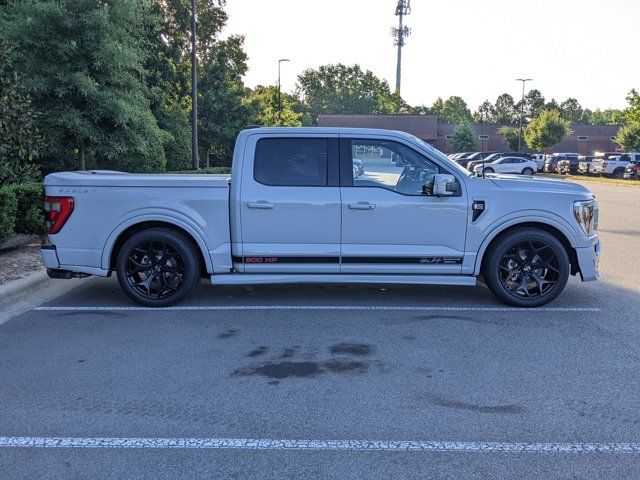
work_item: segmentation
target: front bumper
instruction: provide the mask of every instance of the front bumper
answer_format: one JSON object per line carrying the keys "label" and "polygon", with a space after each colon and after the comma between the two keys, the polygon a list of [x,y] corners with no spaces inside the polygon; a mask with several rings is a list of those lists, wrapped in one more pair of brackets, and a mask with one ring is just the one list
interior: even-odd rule
{"label": "front bumper", "polygon": [[625,172],[623,176],[624,179],[635,180],[636,180],[640,177],[640,173],[639,175],[638,172],[633,171],[635,172]]}
{"label": "front bumper", "polygon": [[599,270],[598,270],[601,253],[601,242],[598,240],[596,244],[592,246],[579,248],[575,249],[577,256],[580,271],[582,279],[582,281],[591,281],[599,279]]}

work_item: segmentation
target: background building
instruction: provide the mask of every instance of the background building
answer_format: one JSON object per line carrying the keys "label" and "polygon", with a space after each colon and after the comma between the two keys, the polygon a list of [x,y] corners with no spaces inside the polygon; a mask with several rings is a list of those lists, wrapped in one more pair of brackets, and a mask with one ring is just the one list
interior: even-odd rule
{"label": "background building", "polygon": [[[373,128],[379,128],[403,131],[412,134],[434,146],[446,154],[454,152],[451,139],[455,129],[455,124],[438,122],[438,117],[434,115],[402,115],[319,115],[318,120],[318,126]],[[585,155],[592,154],[597,151],[614,151],[617,146],[614,140],[620,125],[595,125],[571,124],[572,134],[563,138],[559,143],[543,153],[562,152],[575,152]],[[510,151],[502,135],[497,132],[501,125],[485,123],[471,125],[477,136],[478,150],[483,151]],[[531,151],[524,146],[522,151]]]}

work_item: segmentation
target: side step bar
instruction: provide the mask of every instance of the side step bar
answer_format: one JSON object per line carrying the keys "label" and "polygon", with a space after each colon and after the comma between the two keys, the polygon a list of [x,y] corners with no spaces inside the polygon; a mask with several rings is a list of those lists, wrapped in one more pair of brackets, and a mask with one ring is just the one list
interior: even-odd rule
{"label": "side step bar", "polygon": [[231,273],[229,274],[216,274],[211,276],[211,285],[240,285],[263,284],[281,284],[304,283],[308,284],[327,283],[341,283],[380,284],[404,284],[427,285],[443,285],[476,286],[476,277],[465,275],[418,275],[400,274],[396,275],[388,274],[383,275],[361,274],[261,274]]}

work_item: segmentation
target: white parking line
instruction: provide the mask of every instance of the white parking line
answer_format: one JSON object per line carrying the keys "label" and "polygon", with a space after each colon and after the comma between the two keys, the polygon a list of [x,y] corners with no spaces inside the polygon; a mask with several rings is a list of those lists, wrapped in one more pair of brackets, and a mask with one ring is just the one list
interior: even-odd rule
{"label": "white parking line", "polygon": [[82,312],[103,311],[229,311],[256,310],[324,310],[329,311],[333,310],[344,311],[414,311],[437,312],[527,312],[531,313],[540,312],[599,312],[600,308],[580,307],[549,307],[527,308],[505,307],[460,307],[438,306],[425,307],[415,306],[352,306],[346,305],[340,306],[328,305],[227,305],[225,306],[176,306],[160,308],[128,306],[45,306],[33,308],[37,311],[78,311]]}
{"label": "white parking line", "polygon": [[518,453],[640,453],[640,443],[530,443],[484,442],[414,441],[346,440],[312,440],[266,439],[200,438],[98,438],[72,437],[0,437],[0,448],[93,448],[116,449],[230,449],[253,450],[313,450],[336,451],[376,451],[455,452]]}

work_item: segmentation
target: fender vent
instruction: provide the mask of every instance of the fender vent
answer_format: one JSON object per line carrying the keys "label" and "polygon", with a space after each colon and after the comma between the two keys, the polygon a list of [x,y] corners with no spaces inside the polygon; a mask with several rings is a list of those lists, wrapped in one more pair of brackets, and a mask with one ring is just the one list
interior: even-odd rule
{"label": "fender vent", "polygon": [[474,201],[472,205],[472,222],[475,222],[481,215],[484,212],[485,208],[485,202],[483,201]]}

